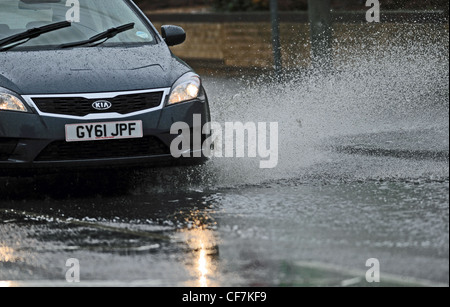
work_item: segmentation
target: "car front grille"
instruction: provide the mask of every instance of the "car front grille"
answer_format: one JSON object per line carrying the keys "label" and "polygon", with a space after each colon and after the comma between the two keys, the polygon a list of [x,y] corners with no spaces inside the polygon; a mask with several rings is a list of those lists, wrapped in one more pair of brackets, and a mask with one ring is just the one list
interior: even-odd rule
{"label": "car front grille", "polygon": [[[122,95],[112,98],[104,99],[89,99],[81,97],[55,97],[33,98],[32,99],[36,106],[41,112],[53,114],[75,116],[83,117],[90,114],[107,113],[116,113],[124,115],[157,107],[161,105],[164,92],[162,91],[158,91],[154,92]],[[105,100],[111,103],[111,107],[106,110],[98,110],[93,107],[94,102]]]}
{"label": "car front grille", "polygon": [[100,141],[74,142],[56,141],[47,146],[34,161],[39,162],[62,161],[78,161],[100,159],[127,158],[162,155],[166,154],[170,154],[170,150],[162,141],[155,137],[146,137],[138,139],[130,139],[110,140]]}

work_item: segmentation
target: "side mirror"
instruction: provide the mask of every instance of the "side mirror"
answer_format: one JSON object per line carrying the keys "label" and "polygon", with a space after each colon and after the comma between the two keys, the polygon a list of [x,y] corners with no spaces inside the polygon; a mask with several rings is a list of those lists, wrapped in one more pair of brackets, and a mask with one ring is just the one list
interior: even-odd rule
{"label": "side mirror", "polygon": [[180,26],[168,25],[164,25],[166,26],[162,26],[161,30],[162,36],[167,44],[169,46],[173,46],[181,44],[186,40],[186,33],[183,28],[179,27]]}

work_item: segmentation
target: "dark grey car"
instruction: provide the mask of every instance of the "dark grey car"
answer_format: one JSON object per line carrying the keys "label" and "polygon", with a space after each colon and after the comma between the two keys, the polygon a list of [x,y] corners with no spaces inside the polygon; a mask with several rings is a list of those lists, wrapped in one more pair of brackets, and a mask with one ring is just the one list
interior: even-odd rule
{"label": "dark grey car", "polygon": [[193,164],[205,162],[206,157],[175,159],[170,152],[170,144],[177,135],[169,134],[172,123],[183,121],[192,127],[194,114],[201,114],[202,124],[210,121],[209,105],[200,78],[189,66],[172,54],[168,46],[179,44],[185,40],[186,35],[181,28],[174,26],[163,26],[161,36],[151,23],[131,0],[1,0],[0,5],[0,174],[9,174],[23,171],[73,169],[153,165],[157,166],[183,162]]}

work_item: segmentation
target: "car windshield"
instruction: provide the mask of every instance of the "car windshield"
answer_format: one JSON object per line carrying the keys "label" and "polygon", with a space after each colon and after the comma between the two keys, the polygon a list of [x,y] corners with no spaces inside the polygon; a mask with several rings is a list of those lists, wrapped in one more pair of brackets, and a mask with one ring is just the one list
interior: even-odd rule
{"label": "car windshield", "polygon": [[124,31],[109,39],[103,46],[120,46],[132,44],[152,44],[156,43],[153,29],[144,22],[141,18],[130,6],[129,2],[124,0],[0,0],[0,40],[31,29],[63,21],[70,21],[73,26],[53,31],[32,39],[11,50],[30,49],[40,49],[56,47],[65,44],[87,40],[92,37],[109,29],[127,24],[134,23],[134,28],[128,31]]}

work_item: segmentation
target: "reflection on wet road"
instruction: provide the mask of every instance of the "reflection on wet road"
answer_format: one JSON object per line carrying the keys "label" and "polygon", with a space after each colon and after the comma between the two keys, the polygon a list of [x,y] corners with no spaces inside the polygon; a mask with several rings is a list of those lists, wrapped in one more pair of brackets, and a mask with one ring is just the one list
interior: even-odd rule
{"label": "reflection on wet road", "polygon": [[[83,276],[86,280],[115,280],[119,281],[156,280],[160,279],[167,285],[172,282],[179,284],[192,280],[191,275],[198,285],[209,285],[209,277],[212,269],[210,259],[216,254],[217,248],[212,230],[217,227],[209,212],[212,206],[203,194],[196,192],[173,194],[131,195],[127,193],[109,198],[101,193],[85,197],[77,196],[66,199],[50,199],[54,193],[50,192],[42,199],[43,192],[38,190],[38,199],[27,194],[27,201],[18,195],[11,196],[8,207],[0,209],[2,233],[0,255],[2,280],[62,280],[65,260],[71,258],[78,258],[82,264]],[[43,185],[51,191],[57,190],[57,185]],[[185,263],[189,266],[193,270],[186,270]]]}
{"label": "reflection on wet road", "polygon": [[[364,280],[365,260],[375,257],[380,260],[385,277],[383,285],[431,285],[448,283],[448,179],[431,181],[422,180],[360,181],[315,182],[311,177],[308,183],[298,179],[270,182],[260,185],[246,185],[238,188],[202,189],[198,186],[164,187],[156,181],[148,193],[137,185],[137,181],[148,183],[142,173],[126,174],[128,184],[134,182],[133,186],[122,187],[111,195],[108,185],[89,191],[88,187],[92,182],[121,181],[125,174],[89,175],[82,181],[76,176],[64,181],[66,192],[71,196],[61,197],[61,179],[50,175],[43,183],[29,178],[2,184],[2,194],[8,196],[0,202],[0,278],[3,286],[20,285],[65,285],[65,261],[70,258],[80,259],[82,285],[200,286],[370,285]],[[34,186],[31,192],[20,191],[19,185]],[[179,177],[190,172],[175,170]],[[5,192],[12,186],[15,192]]]}

